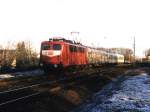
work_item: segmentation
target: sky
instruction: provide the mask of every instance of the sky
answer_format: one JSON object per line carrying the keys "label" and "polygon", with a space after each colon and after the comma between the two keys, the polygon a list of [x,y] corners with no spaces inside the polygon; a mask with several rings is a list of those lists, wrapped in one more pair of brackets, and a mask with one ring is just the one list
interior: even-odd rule
{"label": "sky", "polygon": [[[133,49],[133,39],[135,36],[136,42],[136,56],[143,56],[143,52],[146,48],[150,48],[149,40],[150,34],[150,0],[0,0],[0,45],[4,45],[7,41],[16,42],[24,40],[29,40],[33,43],[33,47],[39,51],[41,41],[47,40],[52,37],[62,37],[72,39],[76,36],[83,43],[87,45],[92,45],[94,42],[94,46],[103,47],[122,47],[129,48]],[[79,34],[75,34],[71,36],[70,32],[79,32]]]}

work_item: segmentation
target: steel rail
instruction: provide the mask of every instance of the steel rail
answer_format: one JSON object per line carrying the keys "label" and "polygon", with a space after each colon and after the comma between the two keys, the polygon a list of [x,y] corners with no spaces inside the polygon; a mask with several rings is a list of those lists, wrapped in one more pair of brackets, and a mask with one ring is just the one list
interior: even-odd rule
{"label": "steel rail", "polygon": [[[77,78],[79,78],[79,76],[75,76],[75,77],[66,78],[62,78],[58,80],[56,80],[49,82],[49,81],[37,84],[24,87],[11,90],[3,91],[5,92],[0,92],[0,94],[9,93],[11,93],[12,91],[12,93],[17,91],[26,89],[34,87],[39,86],[46,84],[53,84],[57,82],[66,81],[64,80],[69,80]],[[43,90],[42,92],[38,92],[27,95],[21,96],[23,97],[15,98],[10,99],[12,100],[7,100],[1,103],[0,102],[0,106],[6,105],[12,103],[16,102],[17,101],[32,97],[40,94],[44,92]]]}
{"label": "steel rail", "polygon": [[25,99],[31,97],[41,94],[43,92],[39,92],[32,94],[28,95],[18,98],[6,101],[7,102],[0,103],[0,106],[6,105],[12,103],[16,102],[17,101]]}
{"label": "steel rail", "polygon": [[[12,93],[17,91],[31,88],[41,86],[45,84],[52,84],[63,81],[67,81],[68,79],[68,81],[74,79],[78,79],[78,78],[82,79],[82,78],[86,76],[84,75],[80,76],[81,75],[77,75],[75,76],[67,78],[69,77],[67,77],[52,81],[43,82],[41,83],[28,86],[20,88],[9,90],[5,90],[7,91],[0,92],[0,95],[6,93],[11,93],[12,91]],[[33,93],[28,95],[24,95],[18,98],[13,98],[9,100],[3,101],[5,102],[0,103],[0,107],[1,106],[13,103],[17,101],[29,98],[40,94],[46,91],[41,91],[39,92]],[[92,78],[92,75],[86,75],[87,76],[91,76]]]}
{"label": "steel rail", "polygon": [[34,84],[32,85],[19,88],[7,90],[5,91],[1,91],[0,94],[3,94],[17,91],[30,88],[43,85],[45,84],[49,84],[54,83],[65,80],[65,78],[62,78],[62,79],[51,81],[44,82],[36,84]]}

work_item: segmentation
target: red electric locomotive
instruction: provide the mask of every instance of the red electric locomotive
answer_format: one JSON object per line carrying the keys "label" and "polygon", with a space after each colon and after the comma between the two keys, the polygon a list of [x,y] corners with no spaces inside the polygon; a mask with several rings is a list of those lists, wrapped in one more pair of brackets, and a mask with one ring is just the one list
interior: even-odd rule
{"label": "red electric locomotive", "polygon": [[64,68],[76,65],[84,65],[88,63],[87,54],[87,48],[84,46],[78,43],[72,42],[74,41],[67,40],[63,38],[58,38],[59,37],[55,38],[50,38],[49,41],[46,41],[42,42],[41,46],[40,59],[40,65],[42,65],[45,71],[53,70],[57,68],[58,69]]}

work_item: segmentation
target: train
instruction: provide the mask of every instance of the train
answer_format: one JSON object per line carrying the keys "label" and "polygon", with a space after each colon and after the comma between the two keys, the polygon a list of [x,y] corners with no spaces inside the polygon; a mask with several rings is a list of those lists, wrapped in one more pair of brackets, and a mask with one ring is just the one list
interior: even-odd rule
{"label": "train", "polygon": [[57,69],[70,68],[68,67],[79,66],[94,65],[107,64],[119,64],[124,63],[124,56],[120,54],[107,52],[103,50],[99,50],[96,48],[91,47],[83,45],[80,43],[75,42],[61,37],[53,37],[52,39],[51,37],[48,41],[44,41],[41,43],[40,58],[40,65],[46,72],[52,70]]}

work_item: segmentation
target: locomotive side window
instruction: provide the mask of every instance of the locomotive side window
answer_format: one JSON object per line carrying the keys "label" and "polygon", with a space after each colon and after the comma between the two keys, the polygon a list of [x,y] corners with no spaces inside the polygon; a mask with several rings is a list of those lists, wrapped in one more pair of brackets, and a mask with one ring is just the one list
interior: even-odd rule
{"label": "locomotive side window", "polygon": [[79,48],[79,52],[82,52],[82,48],[80,46]]}
{"label": "locomotive side window", "polygon": [[70,45],[69,48],[70,52],[77,52],[77,47],[75,46]]}
{"label": "locomotive side window", "polygon": [[70,45],[69,48],[70,52],[74,52],[74,49],[72,45]]}
{"label": "locomotive side window", "polygon": [[85,53],[84,52],[84,48],[81,48],[81,52]]}
{"label": "locomotive side window", "polygon": [[83,53],[84,52],[84,48],[76,46],[70,45],[69,48],[70,52],[79,52]]}
{"label": "locomotive side window", "polygon": [[50,49],[50,45],[48,44],[43,44],[42,46],[42,50],[49,50]]}
{"label": "locomotive side window", "polygon": [[80,47],[79,48],[79,52],[84,53],[84,48]]}
{"label": "locomotive side window", "polygon": [[61,50],[61,45],[59,44],[53,44],[53,50]]}
{"label": "locomotive side window", "polygon": [[86,49],[82,48],[82,52],[85,52],[85,50]]}
{"label": "locomotive side window", "polygon": [[77,48],[78,47],[74,46],[74,52],[77,52]]}

